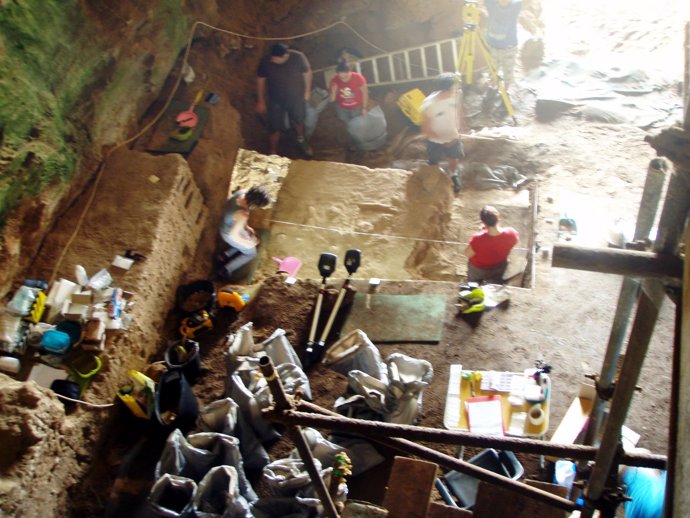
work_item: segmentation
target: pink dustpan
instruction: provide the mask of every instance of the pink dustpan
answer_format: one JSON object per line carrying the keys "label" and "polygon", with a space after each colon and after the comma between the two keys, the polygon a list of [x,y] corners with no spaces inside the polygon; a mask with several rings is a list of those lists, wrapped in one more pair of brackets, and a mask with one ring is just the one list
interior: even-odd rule
{"label": "pink dustpan", "polygon": [[292,277],[296,277],[297,273],[302,265],[302,261],[295,257],[289,256],[282,259],[275,257],[271,258],[278,263],[278,271],[284,272]]}

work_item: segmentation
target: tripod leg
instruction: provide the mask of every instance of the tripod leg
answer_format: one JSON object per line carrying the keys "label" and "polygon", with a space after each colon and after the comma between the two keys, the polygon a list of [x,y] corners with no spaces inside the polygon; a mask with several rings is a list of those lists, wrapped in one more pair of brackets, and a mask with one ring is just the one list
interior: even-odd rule
{"label": "tripod leg", "polygon": [[472,84],[473,78],[474,63],[476,48],[476,30],[472,29],[466,29],[463,33],[458,56],[456,69],[458,73],[462,74],[462,78],[465,84]]}
{"label": "tripod leg", "polygon": [[506,90],[504,81],[498,75],[495,64],[485,41],[480,36],[480,49],[488,67],[492,78],[497,84],[504,105],[508,114],[512,119],[514,124],[518,124]]}

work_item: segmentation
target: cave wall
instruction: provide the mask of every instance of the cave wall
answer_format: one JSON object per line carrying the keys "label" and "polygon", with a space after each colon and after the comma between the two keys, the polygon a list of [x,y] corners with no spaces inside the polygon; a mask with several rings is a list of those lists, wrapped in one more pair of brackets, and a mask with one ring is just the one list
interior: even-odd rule
{"label": "cave wall", "polygon": [[141,113],[157,95],[187,38],[188,24],[183,1],[165,0],[144,3],[65,0],[15,0],[0,3],[0,109],[3,114],[0,136],[0,296],[8,293],[16,279],[20,280],[53,222],[79,194],[92,176],[105,149],[127,139]]}

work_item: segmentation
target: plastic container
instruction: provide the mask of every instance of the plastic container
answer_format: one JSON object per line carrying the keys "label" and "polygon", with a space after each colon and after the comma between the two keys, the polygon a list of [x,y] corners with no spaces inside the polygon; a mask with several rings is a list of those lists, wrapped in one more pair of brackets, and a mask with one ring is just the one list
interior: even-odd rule
{"label": "plastic container", "polygon": [[21,363],[19,359],[13,357],[7,356],[0,356],[0,370],[14,374],[17,374],[21,368]]}
{"label": "plastic container", "polygon": [[173,369],[165,372],[156,387],[154,406],[156,420],[163,428],[171,430],[178,427],[185,434],[195,426],[199,411],[198,401],[182,371],[178,369]]}
{"label": "plastic container", "polygon": [[199,353],[199,343],[192,340],[187,339],[180,341],[176,341],[169,346],[165,353],[165,361],[169,368],[177,368],[181,369],[189,382],[193,383],[197,378],[201,372],[201,365]]}

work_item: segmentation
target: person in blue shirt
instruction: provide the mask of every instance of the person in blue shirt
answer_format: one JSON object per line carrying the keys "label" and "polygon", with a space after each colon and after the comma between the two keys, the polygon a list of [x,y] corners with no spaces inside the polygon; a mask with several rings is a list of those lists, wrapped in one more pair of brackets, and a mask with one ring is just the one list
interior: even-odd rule
{"label": "person in blue shirt", "polygon": [[502,75],[506,92],[514,79],[514,71],[518,48],[517,29],[518,18],[522,5],[522,0],[483,0],[488,14],[488,23],[484,38],[498,73]]}
{"label": "person in blue shirt", "polygon": [[625,467],[622,471],[621,480],[625,487],[625,494],[632,499],[624,504],[625,518],[662,518],[663,514],[666,479],[666,472],[644,467]]}
{"label": "person in blue shirt", "polygon": [[238,190],[227,200],[220,229],[220,236],[225,244],[227,249],[219,254],[217,258],[217,274],[220,279],[227,280],[231,278],[234,273],[257,256],[256,248],[260,242],[254,231],[248,224],[251,209],[266,207],[271,203],[271,197],[264,187],[254,186],[246,190]]}

